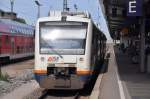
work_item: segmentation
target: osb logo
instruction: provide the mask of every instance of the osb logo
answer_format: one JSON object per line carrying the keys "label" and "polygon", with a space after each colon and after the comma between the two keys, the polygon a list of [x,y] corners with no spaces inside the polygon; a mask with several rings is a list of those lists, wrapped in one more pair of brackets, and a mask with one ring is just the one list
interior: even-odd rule
{"label": "osb logo", "polygon": [[60,57],[54,57],[56,56],[53,57],[49,57],[48,60],[50,62],[58,62],[59,58]]}

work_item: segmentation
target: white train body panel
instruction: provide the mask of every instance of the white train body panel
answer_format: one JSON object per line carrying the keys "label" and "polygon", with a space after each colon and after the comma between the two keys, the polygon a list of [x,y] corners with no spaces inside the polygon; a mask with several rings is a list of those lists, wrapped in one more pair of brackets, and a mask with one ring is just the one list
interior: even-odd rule
{"label": "white train body panel", "polygon": [[[87,54],[91,52],[91,51],[90,47],[89,47],[91,43],[87,43],[90,42],[91,42],[91,38],[89,37],[92,37],[92,32],[90,31],[93,29],[88,29],[87,32],[90,33],[91,33],[91,34],[89,34],[87,35],[87,39],[86,50],[85,55],[66,55],[62,56],[64,57],[64,60],[60,59],[57,63],[69,63],[67,62],[71,63],[74,62],[72,63],[76,62],[78,63],[80,57],[83,57],[85,61],[83,62],[85,63],[81,63],[76,66],[80,67],[78,68],[81,69],[88,69],[86,68],[90,66],[87,65],[90,65],[90,54]],[[50,56],[56,56],[56,57],[59,55],[43,55],[39,54],[40,50],[39,52],[39,43],[38,45],[39,39],[39,25],[37,25],[36,35],[36,39],[37,38],[35,42],[36,42],[35,49],[36,49],[35,52],[36,57],[35,58],[35,69],[40,69],[38,70],[42,69],[46,70],[47,69],[47,65],[48,61],[47,61]],[[78,17],[67,17],[67,20],[66,21],[84,22],[86,22],[90,24],[91,21],[89,20],[91,19],[86,19]],[[40,19],[39,18],[38,22],[56,21],[61,21],[61,17],[48,17]],[[45,61],[41,62],[40,59],[42,57],[46,58],[45,59]],[[92,28],[91,27],[89,24],[88,28]],[[82,64],[83,66],[78,66],[78,65],[81,65]]]}
{"label": "white train body panel", "polygon": [[[61,76],[65,77],[66,76],[68,80],[76,83],[80,83],[80,85],[82,86],[78,87],[75,86],[75,89],[81,88],[93,73],[95,64],[93,63],[91,58],[92,56],[92,33],[93,27],[91,19],[72,16],[65,16],[65,22],[62,18],[64,17],[62,16],[58,16],[60,17],[48,17],[40,18],[37,23],[36,27],[35,42],[35,66],[34,70],[36,78],[40,85],[45,88],[50,89],[64,88],[64,87],[54,85],[56,84],[58,79],[56,78],[64,79],[60,77],[61,74]],[[71,47],[74,46],[75,47],[79,44],[72,40],[76,40],[78,37],[81,38],[85,36],[85,41],[83,42],[81,40],[81,43],[85,44],[85,48],[84,46],[83,49],[58,49],[60,48],[55,49],[51,48],[46,48],[48,47],[52,47],[48,45],[44,41],[45,39],[49,38],[47,39],[51,38],[50,42],[53,42],[53,39],[57,38],[57,33],[63,37],[69,39],[71,41],[68,41],[68,45],[63,45],[63,47],[65,47],[69,46],[69,43],[73,44],[75,45],[71,45]],[[81,24],[87,25],[86,30],[86,35],[83,36],[82,33],[83,32],[85,31],[83,27],[83,29],[76,30],[72,28],[72,30],[67,29],[68,33],[64,32],[63,36],[58,30],[55,30],[55,35],[51,36],[49,32],[50,30],[46,30],[47,29],[51,28],[47,26],[45,30],[42,30],[41,26],[47,25],[46,24],[51,26],[52,27],[54,27],[56,24],[56,27],[58,27],[57,24],[61,24],[61,22],[67,24],[71,24],[66,22],[68,22],[75,23],[73,24],[78,24],[83,23]],[[42,47],[40,46],[40,42],[44,42],[45,45],[46,47]],[[44,33],[43,31],[48,31],[46,36],[44,37],[44,36],[44,34],[40,34],[40,32]],[[70,87],[66,87],[70,89],[74,87],[71,83]],[[59,70],[59,68],[60,68],[64,69],[62,72],[58,72],[62,69]],[[72,73],[71,75],[72,71],[74,73],[73,76],[76,78],[72,78]],[[78,32],[82,32],[78,35],[74,34],[76,33],[80,33]],[[64,31],[62,27],[64,26],[62,24],[61,30]],[[56,42],[63,42],[63,40],[61,41],[62,40],[58,41]],[[71,40],[68,38],[73,38],[75,39]],[[41,36],[42,40],[42,41],[39,39]],[[73,71],[72,70],[73,69],[75,69],[75,72]],[[44,77],[44,80],[42,80],[42,77]],[[65,75],[66,71],[68,74]],[[49,23],[44,23],[44,22],[48,22]],[[64,53],[68,53],[69,54],[64,54]],[[68,68],[72,68],[70,71],[70,69]],[[54,74],[52,73],[50,72],[54,72]],[[59,76],[58,73],[60,73],[60,75]],[[70,43],[72,42],[74,42],[75,43]],[[63,68],[67,68],[68,69],[65,69]],[[54,77],[57,76],[59,77]],[[51,23],[52,21],[52,25]],[[57,69],[58,67],[58,71]],[[83,80],[84,78],[84,82]],[[80,82],[81,80],[81,84]]]}

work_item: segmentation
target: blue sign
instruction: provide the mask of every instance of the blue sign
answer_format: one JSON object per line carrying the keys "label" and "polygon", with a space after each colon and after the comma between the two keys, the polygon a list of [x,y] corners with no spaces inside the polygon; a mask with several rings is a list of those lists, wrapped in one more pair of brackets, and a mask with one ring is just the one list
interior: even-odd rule
{"label": "blue sign", "polygon": [[127,16],[142,16],[142,12],[143,0],[127,0]]}

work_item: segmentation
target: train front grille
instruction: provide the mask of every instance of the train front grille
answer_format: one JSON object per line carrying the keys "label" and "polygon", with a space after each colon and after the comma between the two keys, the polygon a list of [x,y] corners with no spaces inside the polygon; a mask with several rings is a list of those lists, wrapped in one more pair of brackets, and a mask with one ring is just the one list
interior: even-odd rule
{"label": "train front grille", "polygon": [[47,67],[47,75],[52,75],[52,74],[56,76],[70,76],[72,74],[76,74],[76,67]]}

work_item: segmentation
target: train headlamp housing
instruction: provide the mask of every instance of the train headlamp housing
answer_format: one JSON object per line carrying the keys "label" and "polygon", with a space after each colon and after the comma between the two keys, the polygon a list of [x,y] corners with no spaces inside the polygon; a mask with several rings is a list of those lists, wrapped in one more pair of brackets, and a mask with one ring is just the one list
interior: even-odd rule
{"label": "train headlamp housing", "polygon": [[67,17],[66,16],[62,16],[61,21],[64,22],[66,21]]}
{"label": "train headlamp housing", "polygon": [[46,60],[44,59],[46,58],[42,57],[40,59],[42,62]]}
{"label": "train headlamp housing", "polygon": [[80,57],[82,58],[79,58],[79,61],[82,62],[84,61],[84,58]]}

